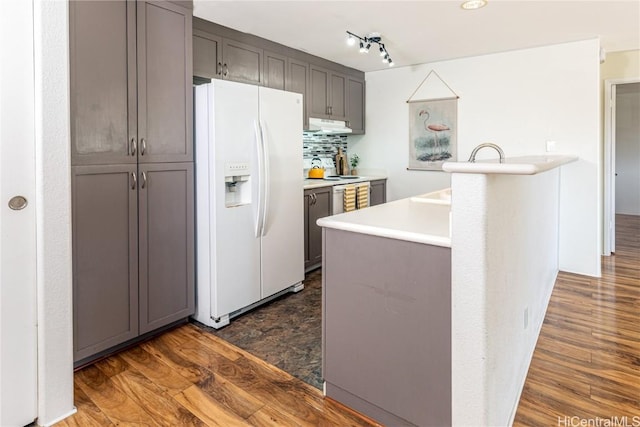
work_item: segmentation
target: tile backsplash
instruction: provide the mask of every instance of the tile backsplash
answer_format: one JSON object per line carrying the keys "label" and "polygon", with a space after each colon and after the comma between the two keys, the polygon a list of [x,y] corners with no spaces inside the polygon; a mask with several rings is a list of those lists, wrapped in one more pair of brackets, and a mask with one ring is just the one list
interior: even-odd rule
{"label": "tile backsplash", "polygon": [[318,157],[322,159],[334,159],[338,151],[338,148],[342,148],[343,152],[347,153],[347,137],[343,135],[321,135],[316,133],[304,132],[303,135],[303,159],[308,160],[312,159],[314,157]]}

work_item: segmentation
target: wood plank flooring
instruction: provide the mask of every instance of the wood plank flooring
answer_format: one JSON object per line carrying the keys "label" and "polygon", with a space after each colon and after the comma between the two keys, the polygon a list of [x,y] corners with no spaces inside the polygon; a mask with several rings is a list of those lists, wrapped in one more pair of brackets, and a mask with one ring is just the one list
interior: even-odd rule
{"label": "wood plank flooring", "polygon": [[[627,426],[640,425],[640,216],[616,215],[616,254],[602,259],[602,277],[598,279],[561,272],[558,277],[536,347],[513,426],[626,425],[620,422],[626,417]],[[605,422],[618,419],[619,424],[605,424]],[[594,424],[599,417],[601,424]]]}
{"label": "wood plank flooring", "polygon": [[332,400],[323,398],[321,391],[190,323],[163,335],[77,371],[74,375],[76,414],[60,422],[56,426],[98,426],[121,425],[162,426],[377,426],[380,425]]}
{"label": "wood plank flooring", "polygon": [[[74,373],[75,401],[78,413],[56,425],[69,426],[139,425],[146,426],[366,426],[378,425],[333,401],[323,398],[321,392],[275,367],[193,325],[187,325]],[[565,273],[559,275],[523,391],[514,425],[521,426],[595,425],[570,423],[597,418],[628,417],[628,425],[640,425],[640,217],[618,216],[617,221],[617,255],[603,258],[603,278],[597,279]]]}

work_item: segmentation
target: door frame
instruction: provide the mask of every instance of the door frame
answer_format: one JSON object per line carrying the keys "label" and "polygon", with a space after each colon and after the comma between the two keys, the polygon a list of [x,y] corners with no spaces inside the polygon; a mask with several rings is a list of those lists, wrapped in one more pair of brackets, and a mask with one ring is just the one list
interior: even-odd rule
{"label": "door frame", "polygon": [[615,157],[616,151],[615,134],[616,112],[616,86],[620,84],[627,84],[640,82],[640,76],[617,79],[607,79],[604,83],[604,194],[604,221],[603,228],[604,234],[603,255],[608,256],[615,252]]}

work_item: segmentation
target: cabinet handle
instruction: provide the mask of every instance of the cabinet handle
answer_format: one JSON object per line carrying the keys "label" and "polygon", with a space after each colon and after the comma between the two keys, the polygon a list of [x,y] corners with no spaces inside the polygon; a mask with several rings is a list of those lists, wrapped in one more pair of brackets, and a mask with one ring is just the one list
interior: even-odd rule
{"label": "cabinet handle", "polygon": [[313,193],[313,204],[314,206],[317,202],[317,194],[315,193]]}
{"label": "cabinet handle", "polygon": [[146,140],[147,139],[143,138],[141,139],[140,154],[142,157],[145,153],[147,148]]}
{"label": "cabinet handle", "polygon": [[223,76],[225,76],[225,78],[228,74],[228,67],[226,63],[224,63],[223,66]]}
{"label": "cabinet handle", "polygon": [[130,147],[130,152],[131,156],[135,156],[137,151],[137,145],[136,138],[134,137],[131,138]]}
{"label": "cabinet handle", "polygon": [[222,63],[220,62],[218,62],[216,66],[216,75],[221,75],[222,71]]}
{"label": "cabinet handle", "polygon": [[135,172],[131,172],[132,181],[131,188],[133,190],[135,190],[137,185],[137,177]]}
{"label": "cabinet handle", "polygon": [[141,189],[144,189],[146,187],[147,181],[147,177],[145,172],[141,172],[142,181],[141,184]]}

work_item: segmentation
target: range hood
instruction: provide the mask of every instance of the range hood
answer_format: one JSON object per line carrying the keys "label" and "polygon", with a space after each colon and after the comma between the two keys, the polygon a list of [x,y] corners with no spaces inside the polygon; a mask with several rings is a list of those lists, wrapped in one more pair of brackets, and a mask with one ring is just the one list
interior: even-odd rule
{"label": "range hood", "polygon": [[346,126],[346,122],[342,121],[314,118],[309,118],[309,132],[312,132],[320,134],[347,134],[352,133],[352,129]]}

